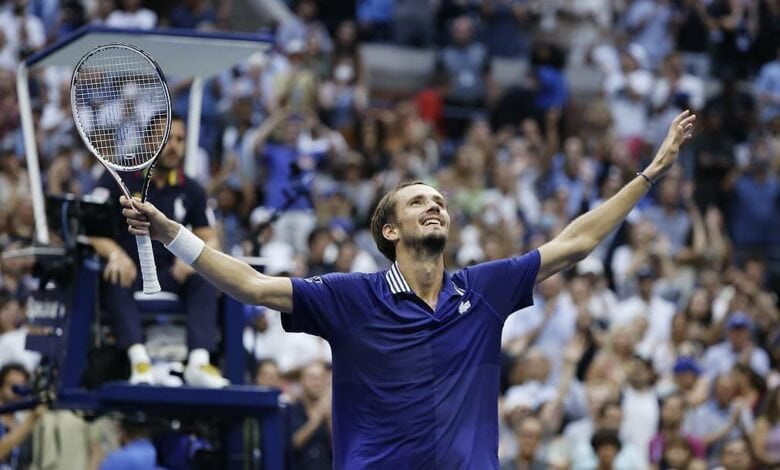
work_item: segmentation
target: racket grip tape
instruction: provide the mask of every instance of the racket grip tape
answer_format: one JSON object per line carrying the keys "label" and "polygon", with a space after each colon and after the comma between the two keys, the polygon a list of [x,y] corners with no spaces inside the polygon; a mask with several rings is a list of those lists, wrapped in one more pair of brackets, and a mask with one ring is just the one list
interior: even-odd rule
{"label": "racket grip tape", "polygon": [[136,235],[136,240],[138,251],[142,277],[144,294],[152,294],[162,291],[158,281],[156,267],[153,252],[151,238],[147,235]]}

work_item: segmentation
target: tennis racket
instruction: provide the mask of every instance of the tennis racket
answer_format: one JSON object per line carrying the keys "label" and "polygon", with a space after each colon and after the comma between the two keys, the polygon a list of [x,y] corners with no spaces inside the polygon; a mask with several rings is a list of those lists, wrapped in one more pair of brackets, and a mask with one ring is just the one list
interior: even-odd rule
{"label": "tennis racket", "polygon": [[[76,127],[84,143],[115,180],[126,197],[131,199],[131,194],[117,172],[132,172],[147,169],[140,197],[145,201],[156,160],[168,140],[171,123],[171,105],[169,92],[161,69],[149,55],[135,47],[123,44],[109,44],[94,48],[85,54],[76,65],[71,82],[71,106]],[[151,294],[160,291],[150,236],[136,236],[144,293]]]}

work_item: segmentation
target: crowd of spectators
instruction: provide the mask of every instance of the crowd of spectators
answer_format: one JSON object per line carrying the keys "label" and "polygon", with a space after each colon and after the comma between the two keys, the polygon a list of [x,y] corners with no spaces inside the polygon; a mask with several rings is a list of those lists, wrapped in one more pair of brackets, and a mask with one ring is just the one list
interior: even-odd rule
{"label": "crowd of spectators", "polygon": [[[206,82],[200,141],[196,179],[207,189],[223,252],[266,258],[268,274],[302,276],[383,269],[389,265],[373,244],[367,222],[380,195],[405,180],[418,179],[433,184],[448,196],[453,226],[445,256],[448,269],[519,254],[545,243],[575,217],[613,195],[652,155],[673,116],[685,108],[698,114],[696,136],[684,149],[677,165],[588,259],[536,286],[535,305],[509,317],[504,329],[499,457],[505,469],[645,469],[767,468],[780,464],[780,238],[780,130],[780,1],[771,0],[359,0],[352,2],[293,0],[291,19],[274,25],[275,47]],[[186,0],[178,2],[5,0],[0,9],[0,246],[3,250],[30,245],[34,231],[14,75],[20,60],[86,23],[146,29],[157,27],[230,28],[230,1]],[[244,344],[256,360],[255,383],[280,387],[291,400],[289,458],[301,468],[329,468],[329,346],[315,337],[283,334],[278,312],[248,308]],[[47,193],[89,194],[101,170],[80,144],[70,117],[67,70],[48,68],[31,75],[36,136]],[[409,95],[374,88],[361,45],[371,41],[433,50],[437,58],[428,83]],[[0,360],[32,368],[36,358],[22,353],[6,357],[24,330],[24,299],[35,286],[28,260],[12,259],[0,265]],[[582,97],[571,92],[567,76],[584,66],[599,72],[598,93]],[[492,74],[495,56],[527,63],[527,72],[505,87]],[[186,116],[190,80],[170,76],[174,110]]]}

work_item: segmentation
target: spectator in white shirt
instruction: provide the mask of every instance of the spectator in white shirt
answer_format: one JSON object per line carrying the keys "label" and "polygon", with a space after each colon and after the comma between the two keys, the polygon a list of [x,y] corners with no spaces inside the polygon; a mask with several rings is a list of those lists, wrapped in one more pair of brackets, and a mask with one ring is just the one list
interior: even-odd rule
{"label": "spectator in white shirt", "polygon": [[780,115],[780,48],[778,46],[776,60],[764,64],[759,71],[754,83],[754,90],[759,99],[760,109],[760,115],[762,122],[768,122]]}
{"label": "spectator in white shirt", "polygon": [[651,99],[654,107],[660,109],[670,105],[676,110],[681,109],[691,109],[696,112],[703,108],[706,96],[704,81],[700,78],[685,72],[682,56],[678,53],[673,53],[665,59],[661,77],[656,83]]}
{"label": "spectator in white shirt", "polygon": [[597,422],[578,436],[575,441],[571,442],[572,450],[571,458],[573,470],[597,470],[600,457],[592,445],[592,440],[595,435],[602,434],[606,431],[613,433],[620,442],[612,463],[615,470],[642,470],[646,468],[646,461],[645,452],[638,448],[625,438],[624,434],[619,431],[624,415],[620,402],[609,401],[600,406]]}
{"label": "spectator in white shirt", "polygon": [[122,8],[111,13],[106,20],[106,25],[111,27],[148,30],[156,27],[158,19],[156,14],[151,9],[143,8],[141,0],[121,0]]}
{"label": "spectator in white shirt", "polygon": [[24,314],[18,302],[6,291],[0,290],[0,367],[12,363],[17,363],[23,365],[28,372],[32,372],[37,366],[40,360],[40,354],[36,352],[26,350],[25,346],[27,334],[27,329],[21,325],[24,320]]}
{"label": "spectator in white shirt", "polygon": [[682,178],[665,178],[658,186],[657,193],[658,201],[645,209],[641,213],[642,218],[651,222],[657,229],[659,234],[666,240],[671,251],[669,255],[675,255],[686,245],[692,224],[688,213],[683,207],[681,195],[683,188]]}
{"label": "spectator in white shirt", "polygon": [[637,271],[638,285],[638,293],[619,304],[611,323],[611,329],[618,325],[636,322],[645,323],[644,335],[637,347],[637,351],[649,356],[655,348],[670,339],[672,319],[675,313],[675,305],[663,299],[653,291],[658,277],[656,272],[652,267],[644,266]]}
{"label": "spectator in white shirt", "polygon": [[14,65],[18,64],[20,60],[33,53],[44,46],[46,38],[43,22],[37,16],[27,13],[27,0],[14,0],[11,5],[11,9],[0,13],[0,29],[3,40],[0,40],[0,56],[5,66],[10,61],[14,61]]}
{"label": "spectator in white shirt", "polygon": [[604,91],[609,103],[614,122],[614,131],[618,138],[630,140],[642,139],[647,127],[650,96],[654,86],[655,79],[652,73],[640,67],[640,57],[632,50],[622,52],[620,56],[621,70],[605,77],[603,84]]}
{"label": "spectator in white shirt", "polygon": [[770,366],[768,354],[762,349],[754,344],[751,338],[753,323],[750,317],[744,312],[733,312],[726,323],[727,333],[727,340],[707,348],[704,358],[704,366],[706,373],[712,376],[729,372],[735,363],[739,362],[747,364],[757,373],[763,377],[767,376]]}
{"label": "spectator in white shirt", "polygon": [[[580,261],[576,266],[576,272],[578,277],[572,280],[570,290],[575,304],[579,302],[578,294],[579,290],[575,294],[575,290],[583,286],[587,290],[583,293],[586,306],[592,317],[604,325],[608,324],[610,319],[617,307],[618,302],[616,294],[609,288],[606,277],[604,274],[604,265],[597,257],[590,256]],[[574,281],[578,278],[582,280],[584,286],[579,285]]]}
{"label": "spectator in white shirt", "polygon": [[538,285],[533,307],[512,315],[508,318],[503,331],[502,340],[503,347],[516,354],[531,346],[538,348],[552,361],[553,376],[557,377],[561,362],[561,352],[574,336],[577,316],[577,311],[565,286],[564,279],[559,273],[546,279]]}
{"label": "spectator in white shirt", "polygon": [[655,376],[651,362],[639,356],[634,357],[628,375],[628,386],[623,389],[623,420],[621,428],[624,430],[625,440],[643,451],[643,458],[646,464],[649,456],[649,445],[657,429],[660,416],[660,408],[657,395],[654,388]]}
{"label": "spectator in white shirt", "polygon": [[649,221],[641,218],[637,212],[635,221],[629,225],[628,243],[618,246],[614,252],[611,263],[611,268],[614,280],[616,293],[620,299],[624,299],[636,293],[636,274],[638,270],[646,265],[652,253],[658,245],[660,237],[655,226]]}
{"label": "spectator in white shirt", "polygon": [[[331,363],[331,351],[327,342],[321,338],[303,333],[285,333],[282,327],[280,312],[262,307],[252,307],[253,311],[249,313],[250,326],[245,329],[243,339],[246,350],[251,353],[258,362],[267,359],[273,359],[282,375],[299,370],[313,363],[318,362]],[[295,272],[294,263],[288,259],[286,263],[272,256],[266,256],[268,263],[265,270],[265,274],[289,276]]]}

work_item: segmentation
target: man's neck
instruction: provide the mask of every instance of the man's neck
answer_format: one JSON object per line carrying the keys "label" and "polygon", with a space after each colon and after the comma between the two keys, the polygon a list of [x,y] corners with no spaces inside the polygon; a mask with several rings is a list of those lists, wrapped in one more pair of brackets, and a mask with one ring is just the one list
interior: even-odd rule
{"label": "man's neck", "polygon": [[303,404],[305,408],[311,408],[317,405],[319,401],[318,399],[311,397],[307,394],[303,394],[302,401]]}
{"label": "man's neck", "polygon": [[154,172],[152,176],[152,183],[158,188],[159,188],[165,185],[171,171],[176,171],[171,169],[161,167]]}
{"label": "man's neck", "polygon": [[666,439],[670,439],[678,435],[680,430],[680,424],[674,425],[665,425],[661,428],[660,432],[662,436]]}
{"label": "man's neck", "polygon": [[435,309],[439,294],[442,288],[444,268],[442,255],[440,254],[433,258],[419,258],[417,254],[399,250],[397,254],[397,260],[399,268],[405,279],[414,293]]}
{"label": "man's neck", "polygon": [[516,469],[519,470],[526,470],[530,468],[533,463],[533,456],[529,457],[527,456],[519,455],[517,459],[517,464]]}

